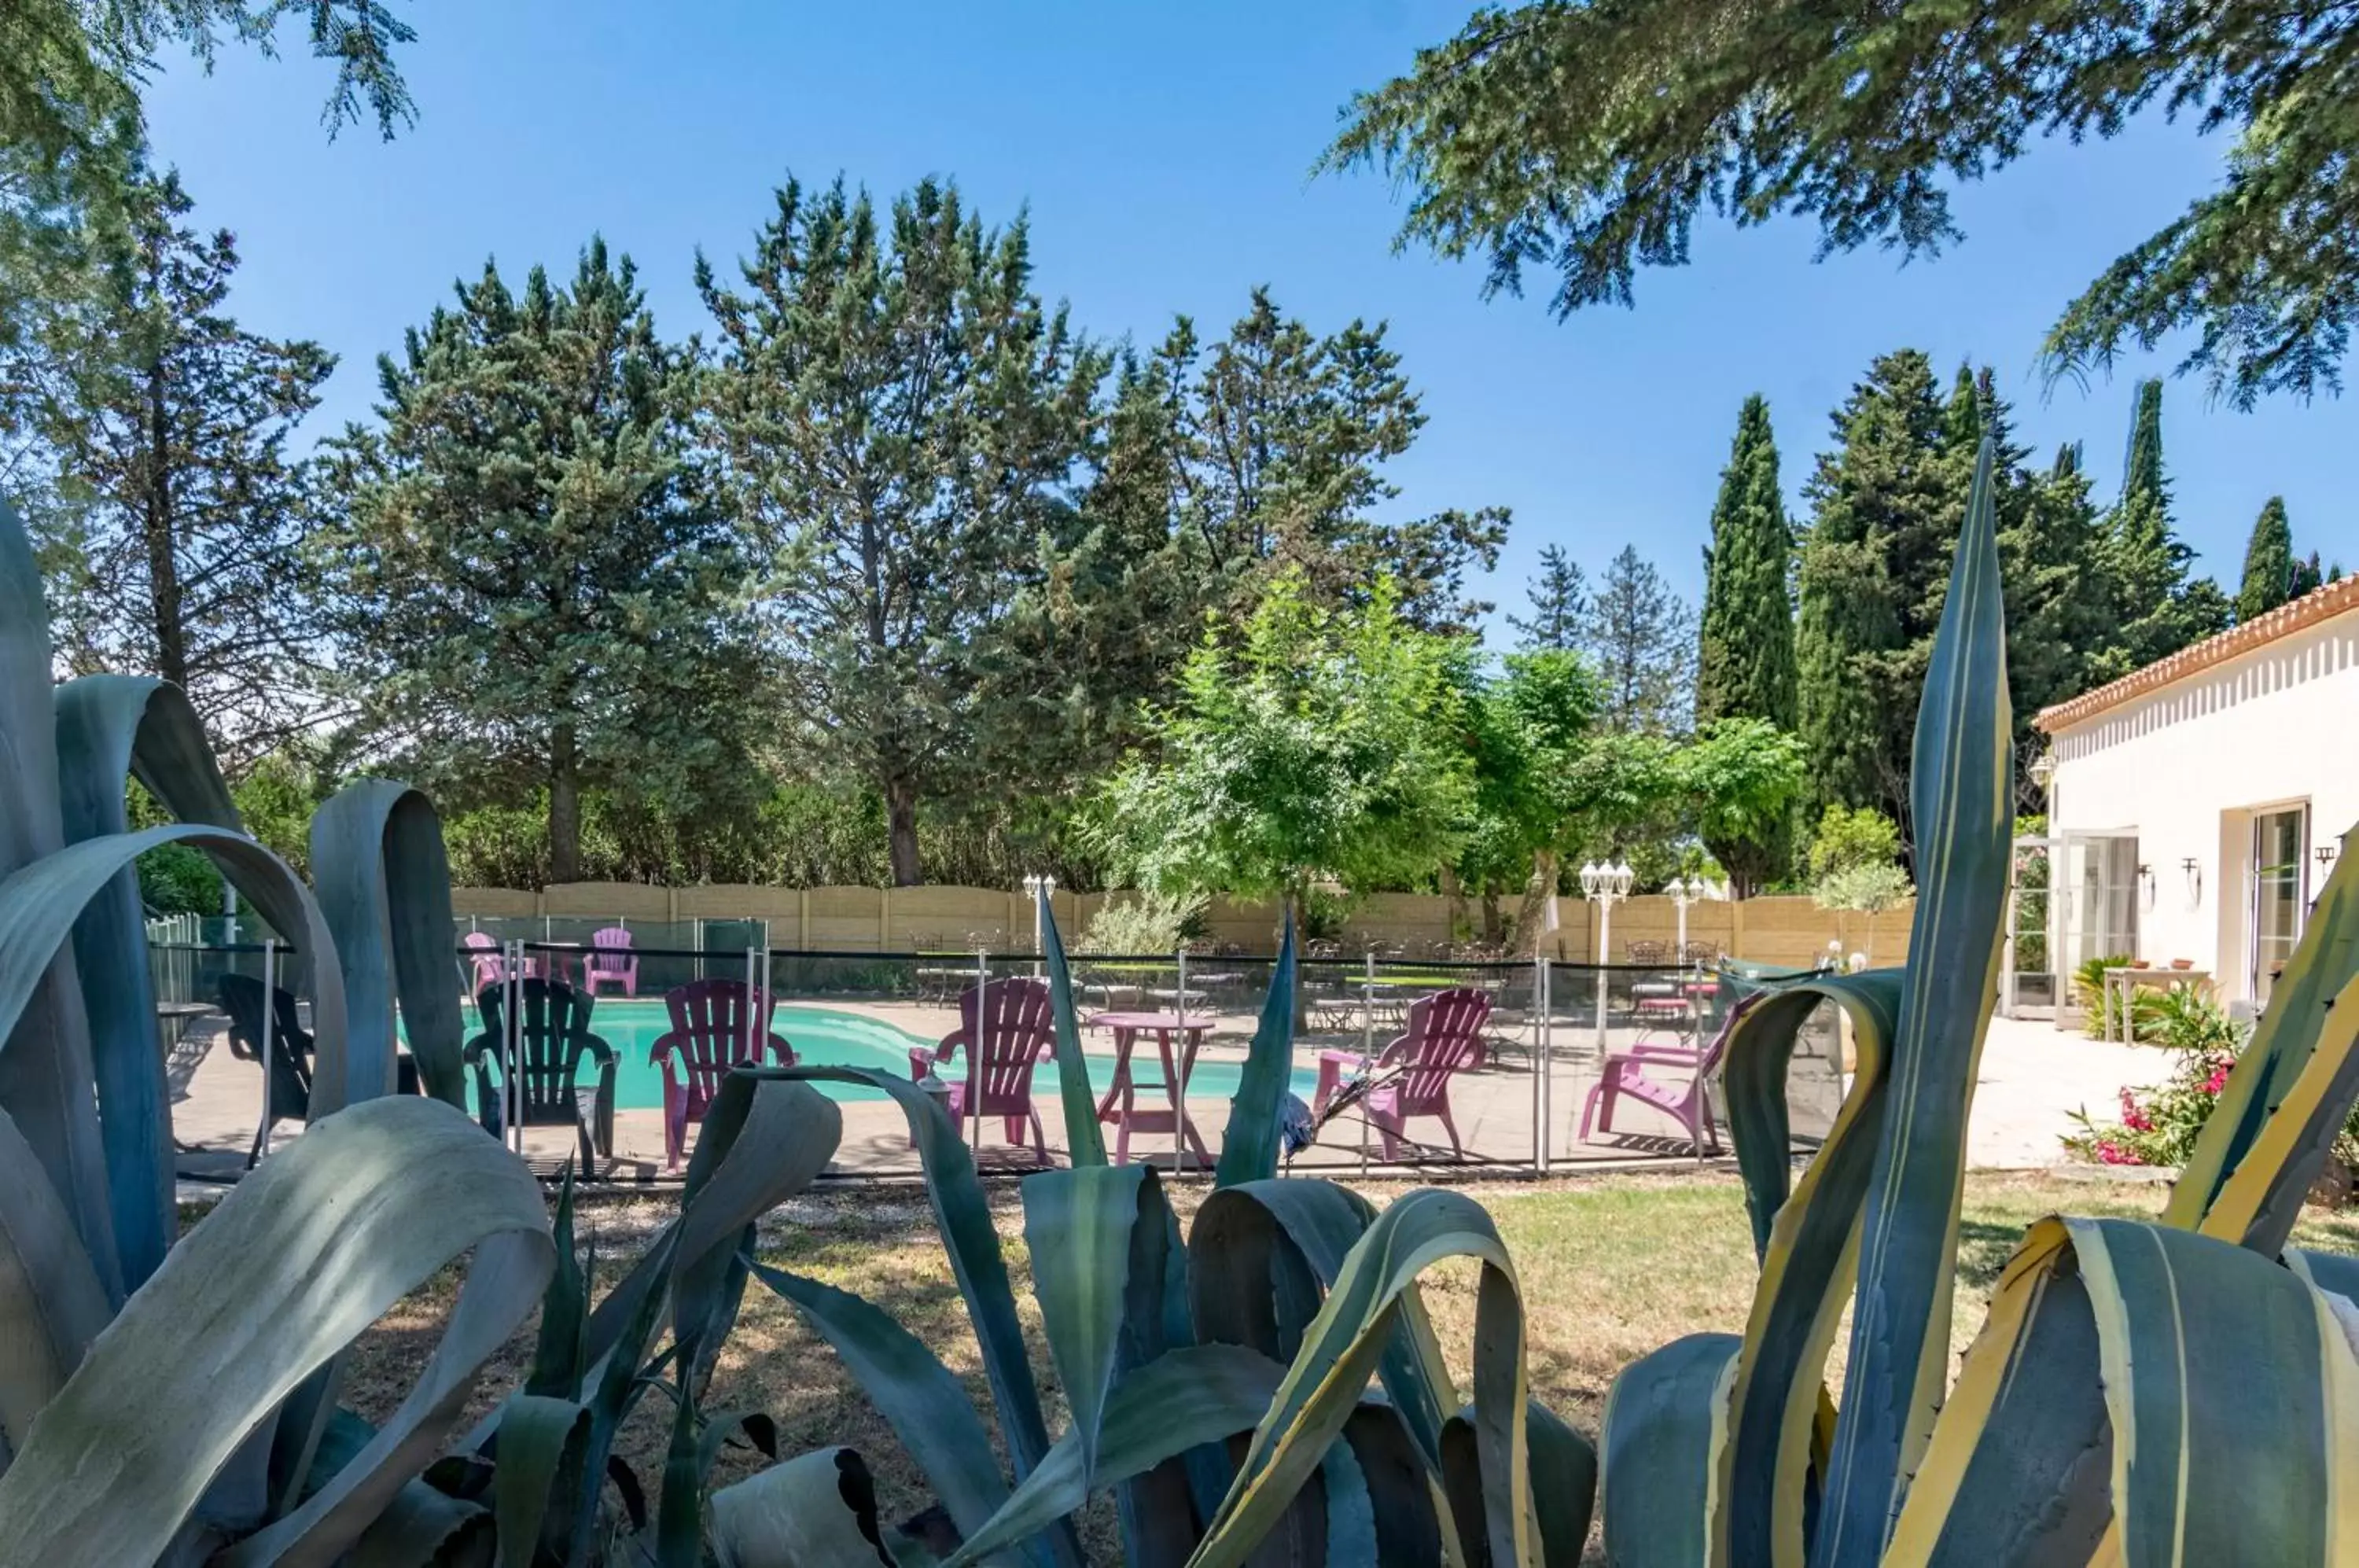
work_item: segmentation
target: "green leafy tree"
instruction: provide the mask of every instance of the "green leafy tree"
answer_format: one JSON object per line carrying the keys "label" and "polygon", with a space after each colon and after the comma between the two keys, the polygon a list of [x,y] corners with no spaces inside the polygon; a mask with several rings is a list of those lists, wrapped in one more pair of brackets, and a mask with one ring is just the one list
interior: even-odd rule
{"label": "green leafy tree", "polygon": [[1427,418],[1382,325],[1355,321],[1324,338],[1280,310],[1266,289],[1255,289],[1246,313],[1209,347],[1184,316],[1156,352],[1169,433],[1174,531],[1187,537],[1214,581],[1207,598],[1248,615],[1267,581],[1298,572],[1313,598],[1329,604],[1365,602],[1380,579],[1392,582],[1401,615],[1427,629],[1463,630],[1491,606],[1468,595],[1466,574],[1495,565],[1510,520],[1506,508],[1449,509],[1408,521],[1381,520],[1376,514],[1400,494],[1385,465],[1409,450]]}
{"label": "green leafy tree", "polygon": [[234,768],[322,716],[311,675],[317,630],[299,553],[311,523],[310,467],[287,450],[336,360],[312,342],[274,340],[243,328],[224,309],[239,258],[228,232],[204,233],[187,222],[193,203],[169,175],[136,190],[128,256],[85,308],[52,320],[46,344],[16,363],[39,368],[0,387],[38,450],[29,460],[49,471],[58,505],[42,512],[44,551],[60,611],[56,628],[61,656],[75,673],[109,670],[158,675],[186,691]]}
{"label": "green leafy tree", "polygon": [[1498,898],[1510,891],[1521,895],[1513,939],[1523,951],[1533,951],[1541,936],[1546,899],[1559,887],[1560,857],[1577,804],[1567,789],[1589,741],[1601,700],[1596,680],[1582,656],[1566,649],[1543,648],[1504,657],[1495,673],[1478,670],[1470,659],[1462,672],[1466,729],[1472,743],[1473,786],[1472,822],[1451,868],[1459,885],[1483,898],[1485,941],[1503,940]]}
{"label": "green leafy tree", "polygon": [[1415,628],[1399,612],[1393,588],[1380,580],[1365,605],[1332,610],[1319,604],[1301,574],[1277,576],[1236,642],[1210,633],[1188,659],[1176,703],[1153,716],[1153,753],[1134,757],[1105,785],[1093,831],[1117,872],[1161,893],[1223,892],[1277,898],[1298,911],[1313,882],[1332,879],[1356,891],[1419,884],[1454,857],[1473,804],[1474,773],[1464,735],[1458,643]]}
{"label": "green leafy tree", "polygon": [[1784,873],[1790,855],[1789,832],[1795,808],[1806,793],[1806,751],[1799,736],[1758,717],[1722,717],[1706,722],[1675,756],[1677,779],[1689,823],[1726,874],[1734,897],[1749,897]]}
{"label": "green leafy tree", "polygon": [[1808,852],[1808,871],[1815,883],[1862,866],[1888,866],[1897,862],[1901,852],[1901,833],[1895,820],[1874,809],[1829,806],[1818,821]]}
{"label": "green leafy tree", "polygon": [[1509,615],[1508,626],[1518,634],[1519,646],[1526,650],[1575,650],[1582,645],[1583,631],[1592,605],[1582,568],[1558,544],[1550,543],[1541,546],[1539,571],[1527,589],[1530,610],[1528,618]]}
{"label": "green leafy tree", "polygon": [[720,327],[719,356],[705,376],[705,402],[745,528],[770,565],[759,585],[756,612],[798,744],[822,773],[865,782],[886,802],[892,880],[902,886],[920,881],[919,811],[977,781],[978,738],[995,705],[981,699],[988,645],[1043,536],[1061,527],[1071,504],[1064,490],[1083,453],[1108,360],[1033,292],[1028,225],[988,231],[952,186],[924,180],[880,216],[868,194],[836,184],[816,194],[789,180],[729,289],[700,256],[696,284]]}
{"label": "green leafy tree", "polygon": [[563,882],[581,876],[583,791],[593,784],[625,788],[679,811],[745,774],[742,746],[751,677],[724,601],[739,583],[739,561],[701,464],[692,420],[692,351],[661,340],[627,257],[617,262],[593,239],[569,286],[558,287],[537,267],[517,294],[491,266],[381,365],[380,428],[352,428],[336,444],[334,479],[346,508],[315,551],[329,583],[348,686],[381,746],[419,774],[446,782],[456,805],[527,800],[545,789],[549,876]]}
{"label": "green leafy tree", "polygon": [[2339,563],[2332,569],[2323,568],[2319,551],[2313,550],[2308,557],[2294,562],[2290,582],[2289,597],[2300,597],[2332,581],[2339,581],[2342,574]]}
{"label": "green leafy tree", "polygon": [[1612,561],[1590,603],[1582,644],[1598,674],[1602,691],[1601,721],[1609,729],[1669,735],[1685,732],[1692,719],[1696,643],[1694,624],[1687,605],[1670,592],[1653,565],[1627,545]]}
{"label": "green leafy tree", "polygon": [[1923,256],[1962,238],[1950,209],[1950,188],[2007,166],[2041,136],[2113,136],[2147,105],[2197,114],[2202,130],[2234,132],[2225,180],[2112,264],[2062,310],[2045,345],[2053,365],[2103,365],[2125,344],[2148,350],[2187,330],[2195,341],[2185,360],[2242,407],[2266,392],[2335,390],[2359,297],[2359,243],[2347,218],[2359,202],[2359,158],[2343,80],[2359,20],[2318,0],[2284,6],[2223,6],[2187,0],[2093,7],[2049,0],[1962,15],[1927,4],[1854,9],[1781,3],[1742,8],[1678,0],[1613,5],[1537,0],[1478,9],[1456,37],[1419,52],[1409,73],[1354,100],[1327,163],[1383,168],[1410,193],[1403,235],[1451,256],[1484,256],[1493,289],[1519,289],[1528,267],[1557,271],[1556,310],[1630,299],[1638,267],[1684,264],[1698,216],[1712,212],[1749,226],[1791,212],[1815,220],[1829,251],[1876,245]]}
{"label": "green leafy tree", "polygon": [[2162,449],[2160,381],[2149,379],[2138,387],[2123,493],[2106,525],[2101,557],[2113,585],[2117,627],[2112,646],[2093,676],[2104,681],[2145,666],[2227,626],[2231,604],[2210,579],[2190,579],[2194,552],[2173,531]]}
{"label": "green leafy tree", "polygon": [[2282,496],[2271,496],[2255,522],[2248,542],[2235,607],[2236,620],[2248,623],[2292,597],[2296,569],[2289,524]]}
{"label": "green leafy tree", "polygon": [[2114,611],[2101,567],[2102,521],[2076,445],[2067,443],[2045,472],[2034,474],[2012,466],[1997,478],[1998,541],[2006,619],[2010,701],[2015,719],[2018,799],[2027,811],[2039,808],[2045,794],[2028,770],[2044,748],[2033,730],[2039,711],[2090,688],[2093,659],[2113,635]]}

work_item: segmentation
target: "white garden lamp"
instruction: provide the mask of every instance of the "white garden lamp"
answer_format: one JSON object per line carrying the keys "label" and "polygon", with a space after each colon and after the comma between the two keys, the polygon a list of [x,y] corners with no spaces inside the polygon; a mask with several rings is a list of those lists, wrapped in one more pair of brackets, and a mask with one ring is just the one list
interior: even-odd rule
{"label": "white garden lamp", "polygon": [[1023,879],[1023,886],[1033,905],[1036,954],[1045,953],[1045,910],[1047,900],[1052,898],[1056,886],[1053,876],[1043,874],[1027,875]]}
{"label": "white garden lamp", "polygon": [[1675,964],[1685,965],[1688,947],[1688,910],[1691,904],[1701,901],[1711,894],[1710,887],[1699,877],[1683,879],[1676,876],[1664,889],[1676,907],[1678,940],[1674,954]]}
{"label": "white garden lamp", "polygon": [[1579,875],[1584,897],[1598,906],[1600,912],[1597,997],[1597,1027],[1601,1051],[1607,1035],[1607,993],[1605,964],[1610,960],[1610,917],[1613,905],[1629,897],[1635,875],[1626,863],[1585,863]]}

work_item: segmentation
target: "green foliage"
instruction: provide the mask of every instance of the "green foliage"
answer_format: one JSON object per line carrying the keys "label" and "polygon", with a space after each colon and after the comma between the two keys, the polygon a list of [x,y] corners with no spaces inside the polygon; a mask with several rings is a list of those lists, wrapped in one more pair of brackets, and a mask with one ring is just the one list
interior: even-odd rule
{"label": "green foliage", "polygon": [[658,337],[631,264],[592,241],[566,287],[534,267],[519,295],[490,267],[380,366],[382,429],[352,428],[333,447],[332,479],[344,508],[316,541],[349,698],[420,776],[448,785],[454,805],[516,799],[546,788],[551,879],[580,877],[582,789],[599,782],[670,811],[713,800],[745,772],[751,664],[726,602],[741,578],[732,532],[712,493],[692,426],[692,354]]}
{"label": "green foliage", "polygon": [[1095,913],[1079,939],[1076,951],[1087,953],[1138,954],[1172,953],[1201,929],[1208,898],[1201,892],[1170,894],[1149,890],[1124,899],[1107,902]]}
{"label": "green foliage", "polygon": [[1815,882],[1868,865],[1891,865],[1897,859],[1900,848],[1898,828],[1890,818],[1875,809],[1830,806],[1821,815],[1812,836],[1807,857],[1808,872]]}
{"label": "green foliage", "polygon": [[1796,724],[1796,674],[1790,577],[1795,546],[1778,479],[1778,459],[1766,399],[1756,394],[1745,402],[1711,520],[1711,540],[1704,552],[1706,587],[1701,617],[1695,703],[1698,719],[1750,716],[1791,731]]}
{"label": "green foliage", "polygon": [[1390,584],[1380,583],[1365,608],[1330,612],[1313,603],[1301,578],[1275,579],[1234,650],[1210,633],[1182,670],[1179,704],[1153,717],[1158,758],[1134,757],[1106,785],[1093,832],[1116,869],[1159,891],[1277,895],[1295,902],[1313,880],[1331,877],[1352,887],[1386,887],[1425,877],[1452,855],[1473,793],[1473,770],[1458,735],[1463,704],[1451,641],[1418,631],[1400,617]]}
{"label": "green foliage", "polygon": [[2207,579],[2190,582],[2189,570],[2194,553],[2173,533],[2162,453],[2160,381],[2147,379],[2138,387],[2123,495],[2105,525],[2100,550],[2114,595],[2116,630],[2112,648],[2096,657],[2094,673],[2106,680],[2142,667],[2226,627],[2232,608],[2218,588]]}
{"label": "green foliage", "polygon": [[201,852],[183,844],[165,844],[140,856],[136,867],[140,900],[146,910],[158,915],[188,914],[212,916],[222,913],[223,880],[211,859]]}
{"label": "green foliage", "polygon": [[2282,496],[2271,496],[2255,523],[2246,549],[2242,581],[2234,605],[2238,622],[2251,621],[2288,599],[2295,570],[2290,530]]}
{"label": "green foliage", "polygon": [[1784,4],[1744,9],[1688,3],[1605,7],[1542,0],[1479,9],[1453,38],[1419,51],[1409,73],[1355,98],[1326,164],[1380,167],[1410,195],[1401,236],[1452,257],[1484,256],[1492,289],[1520,290],[1527,268],[1554,269],[1556,312],[1631,299],[1637,267],[1684,264],[1698,217],[1709,212],[1750,226],[1789,212],[1814,219],[1829,249],[1876,245],[1925,256],[1959,239],[1948,188],[2006,168],[2042,136],[2112,136],[2147,104],[2198,113],[2202,129],[2234,131],[2225,181],[2108,267],[2062,311],[2045,345],[2057,371],[2105,365],[2126,345],[2147,351],[2190,330],[2195,343],[2183,361],[2242,407],[2267,392],[2335,390],[2353,316],[2359,252],[2340,215],[2353,204],[2354,134],[2340,90],[2352,19],[2316,0],[2287,8],[2219,8],[2184,0],[2091,10],[2049,0],[1976,18],[1971,48],[1959,48],[1961,16],[1943,6],[1890,6],[1870,14]]}
{"label": "green foliage", "polygon": [[1696,648],[1694,622],[1686,605],[1668,590],[1656,568],[1627,545],[1613,559],[1586,607],[1588,614],[1582,645],[1597,674],[1601,691],[1600,721],[1609,730],[1670,735],[1684,734],[1691,723]]}

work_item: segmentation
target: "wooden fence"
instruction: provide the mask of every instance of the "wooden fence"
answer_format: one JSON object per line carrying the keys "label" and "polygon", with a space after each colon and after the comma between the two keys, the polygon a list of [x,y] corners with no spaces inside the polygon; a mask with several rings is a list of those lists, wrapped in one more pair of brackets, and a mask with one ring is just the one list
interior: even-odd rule
{"label": "wooden fence", "polygon": [[[810,951],[895,952],[984,944],[1015,951],[1029,947],[1033,920],[1026,893],[962,887],[796,888],[727,885],[673,888],[625,883],[574,883],[539,889],[459,888],[453,894],[455,911],[463,918],[599,920],[684,923],[700,920],[766,920],[772,947]],[[1898,964],[1907,956],[1911,905],[1874,917],[1821,909],[1807,897],[1782,896],[1692,904],[1686,914],[1689,941],[1712,942],[1730,954],[1764,964],[1806,965],[1837,943],[1842,953],[1865,953],[1878,964]],[[1378,894],[1359,900],[1343,924],[1348,940],[1410,949],[1451,940],[1451,902],[1439,894]],[[1631,942],[1672,943],[1680,927],[1676,907],[1667,897],[1634,897],[1612,910],[1610,962],[1626,962]],[[1273,948],[1278,914],[1273,902],[1215,898],[1205,914],[1210,937],[1258,953]],[[1599,912],[1577,896],[1561,898],[1552,956],[1572,963],[1595,962],[1601,953]],[[1060,892],[1052,898],[1060,925],[1071,942],[1106,902],[1127,895]],[[1479,918],[1479,908],[1461,903],[1457,919]]]}

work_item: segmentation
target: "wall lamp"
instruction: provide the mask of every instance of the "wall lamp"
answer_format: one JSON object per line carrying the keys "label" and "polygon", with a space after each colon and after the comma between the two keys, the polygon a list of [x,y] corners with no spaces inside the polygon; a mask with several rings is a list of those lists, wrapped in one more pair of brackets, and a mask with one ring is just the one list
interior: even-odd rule
{"label": "wall lamp", "polygon": [[2180,864],[2188,887],[2190,905],[2201,904],[2202,897],[2202,866],[2199,858],[2190,856],[2183,859]]}

